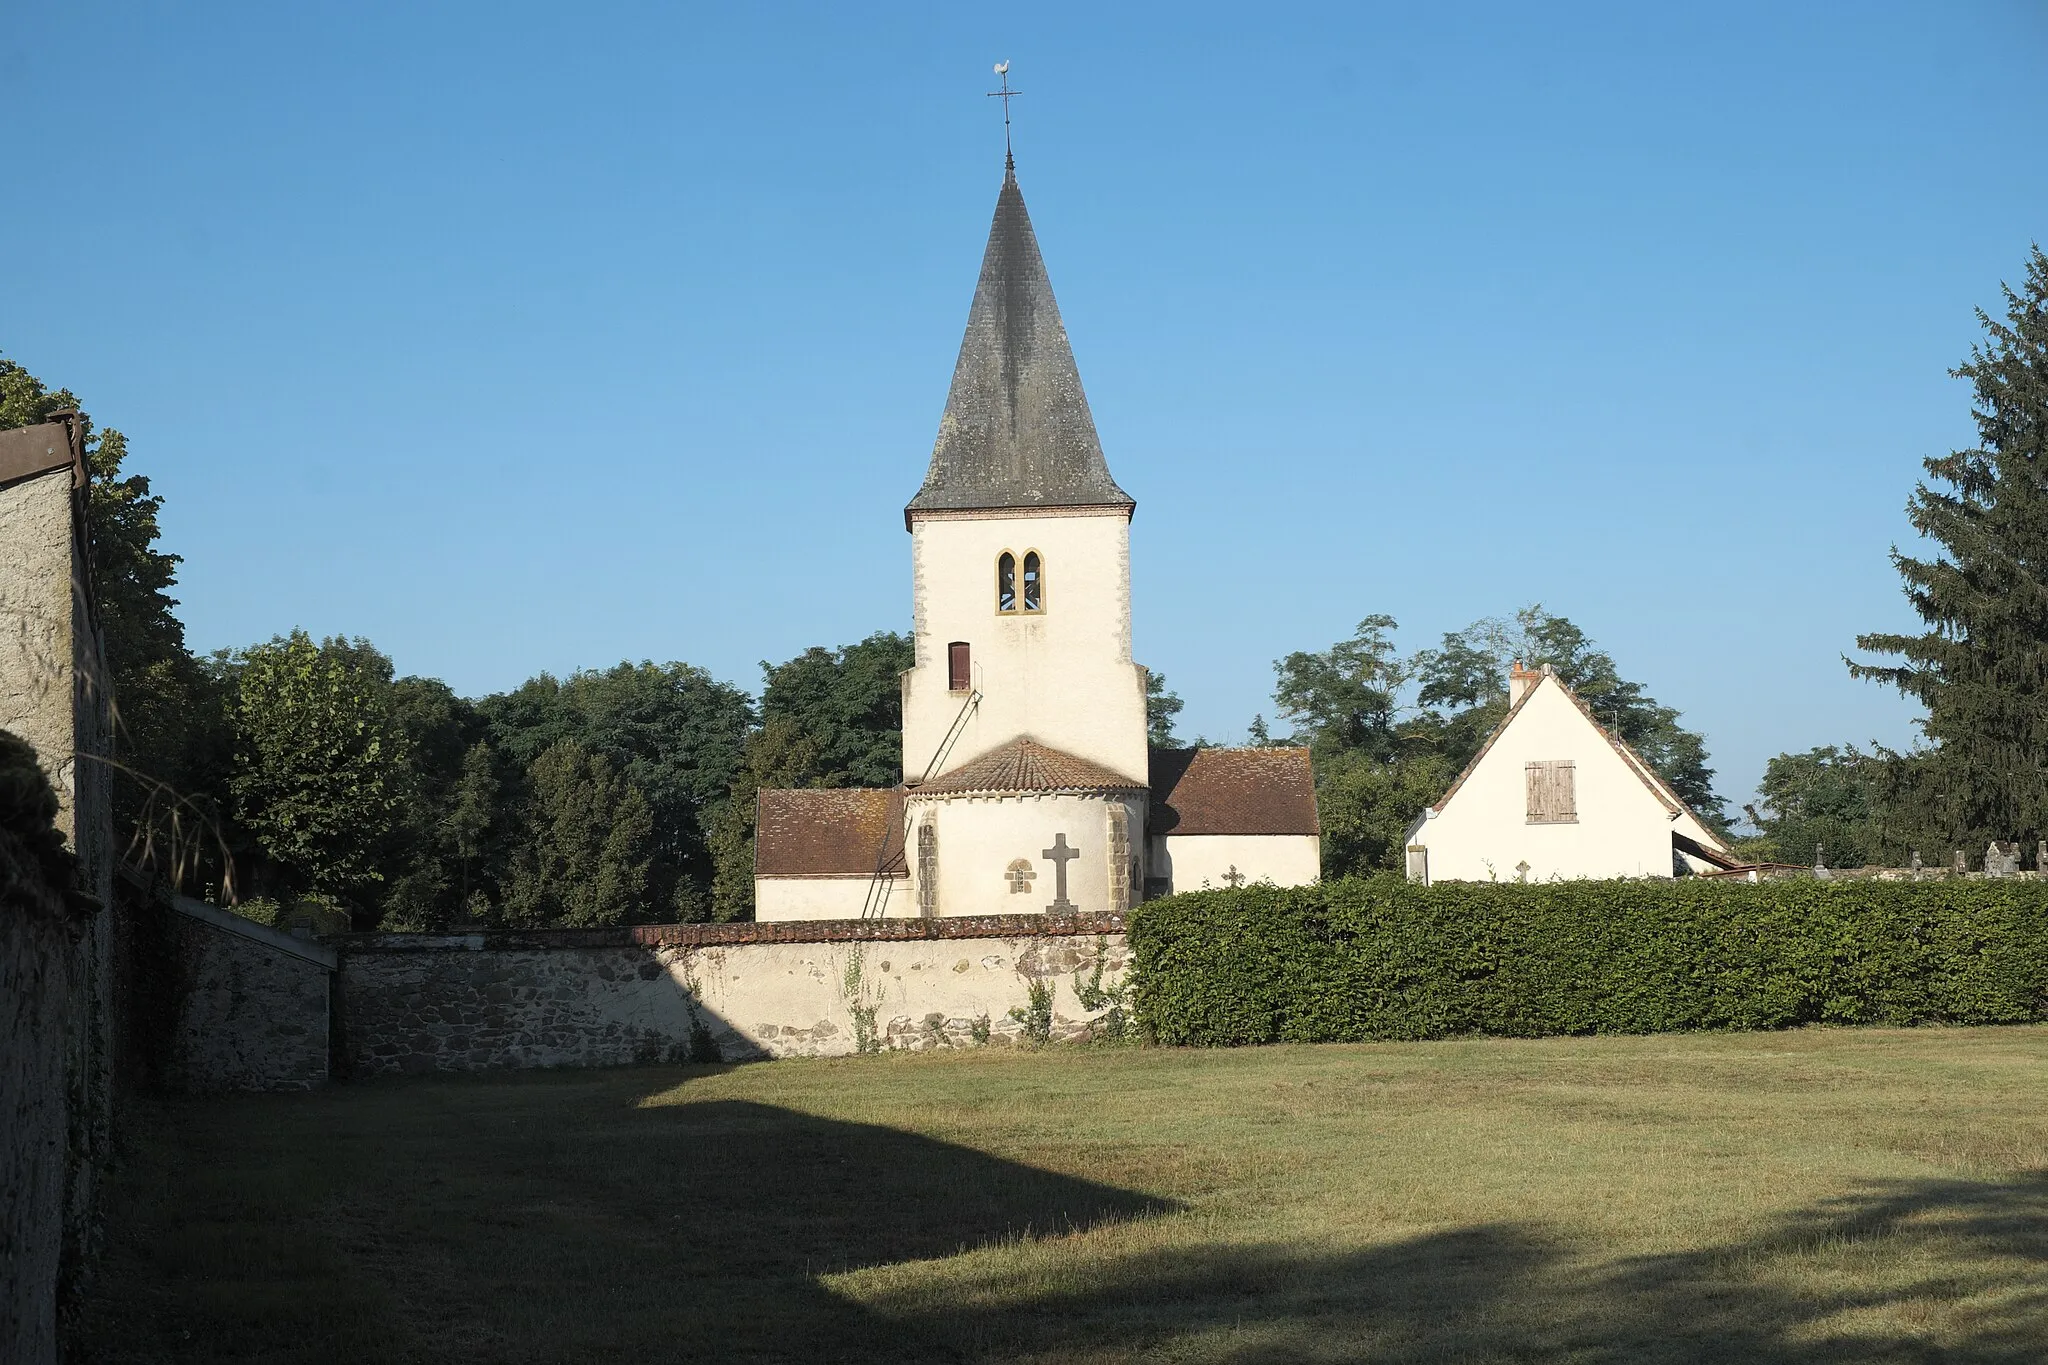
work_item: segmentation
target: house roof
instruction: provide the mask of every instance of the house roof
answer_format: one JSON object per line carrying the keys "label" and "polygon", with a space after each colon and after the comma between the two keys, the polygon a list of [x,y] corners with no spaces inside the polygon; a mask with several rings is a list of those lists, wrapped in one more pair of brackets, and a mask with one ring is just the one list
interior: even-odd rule
{"label": "house roof", "polygon": [[758,792],[754,871],[757,877],[812,877],[906,875],[903,845],[903,788],[886,789],[764,789]]}
{"label": "house roof", "polygon": [[906,508],[906,525],[914,512],[1102,506],[1131,510],[1135,503],[1110,477],[1073,355],[1013,169],[1006,171],[948,397],[924,484]]}
{"label": "house roof", "polygon": [[1151,831],[1166,834],[1317,835],[1320,831],[1310,754],[1307,748],[1240,748],[1154,749],[1150,751]]}
{"label": "house roof", "polygon": [[1541,680],[1526,691],[1507,713],[1440,799],[1430,809],[1440,813],[1484,760],[1500,737],[1545,685],[1554,685],[1572,702],[1595,732],[1602,737],[1657,800],[1672,815],[1684,814],[1694,819],[1720,847],[1718,839],[1642,755],[1597,720],[1591,709],[1574,691],[1553,673],[1546,670]]}
{"label": "house roof", "polygon": [[1026,792],[1101,792],[1142,790],[1143,784],[1099,764],[1039,743],[1028,737],[1019,737],[983,754],[930,781],[911,789],[913,795],[942,795]]}

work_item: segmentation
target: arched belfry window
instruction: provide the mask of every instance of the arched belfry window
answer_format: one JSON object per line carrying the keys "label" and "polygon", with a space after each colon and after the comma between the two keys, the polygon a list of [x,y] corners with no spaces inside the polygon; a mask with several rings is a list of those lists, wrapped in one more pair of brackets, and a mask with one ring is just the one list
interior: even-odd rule
{"label": "arched belfry window", "polygon": [[1045,590],[1042,557],[1035,551],[1026,552],[1023,562],[1023,582],[1022,599],[1024,612],[1040,612],[1044,611]]}
{"label": "arched belfry window", "polygon": [[997,565],[997,597],[999,613],[1011,613],[1017,610],[1016,556],[1006,550],[1000,555]]}

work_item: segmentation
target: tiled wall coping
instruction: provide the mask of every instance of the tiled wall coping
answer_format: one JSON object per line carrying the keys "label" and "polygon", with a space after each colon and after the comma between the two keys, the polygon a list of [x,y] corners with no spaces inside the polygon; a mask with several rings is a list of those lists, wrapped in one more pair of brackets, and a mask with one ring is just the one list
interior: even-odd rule
{"label": "tiled wall coping", "polygon": [[1126,916],[1115,912],[1076,912],[1069,915],[1041,914],[957,917],[649,925],[575,929],[492,930],[444,934],[363,933],[325,936],[321,941],[345,953],[384,952],[593,949],[619,947],[701,947],[733,945],[1045,937],[1120,934],[1126,930]]}

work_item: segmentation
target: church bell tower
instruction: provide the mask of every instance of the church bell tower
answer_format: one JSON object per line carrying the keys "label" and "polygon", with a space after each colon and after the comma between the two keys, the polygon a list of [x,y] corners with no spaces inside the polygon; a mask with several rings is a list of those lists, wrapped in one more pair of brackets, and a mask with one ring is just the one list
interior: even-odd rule
{"label": "church bell tower", "polygon": [[843,918],[1120,914],[1151,894],[1206,885],[1299,884],[1316,879],[1320,836],[1307,750],[1148,749],[1147,672],[1132,660],[1129,528],[1135,505],[1109,471],[1015,172],[1009,158],[939,429],[923,484],[904,510],[912,550],[914,665],[903,674],[903,782],[889,789],[762,789],[756,807],[756,917],[779,921]]}
{"label": "church bell tower", "polygon": [[938,435],[923,485],[904,511],[912,541],[915,665],[904,677],[904,780],[914,787],[1020,739],[1094,765],[1142,789],[1147,779],[1145,672],[1132,661],[1128,530],[1135,504],[1110,475],[1012,162],[1006,170]]}

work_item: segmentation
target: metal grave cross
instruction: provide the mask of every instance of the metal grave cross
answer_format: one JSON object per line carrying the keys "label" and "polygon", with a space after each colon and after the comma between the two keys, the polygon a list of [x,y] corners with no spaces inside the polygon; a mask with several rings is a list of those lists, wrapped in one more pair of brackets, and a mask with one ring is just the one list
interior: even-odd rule
{"label": "metal grave cross", "polygon": [[1065,833],[1056,833],[1053,847],[1043,850],[1041,856],[1056,863],[1056,898],[1054,903],[1047,907],[1049,911],[1070,911],[1074,908],[1067,898],[1067,863],[1080,855],[1079,850],[1067,845]]}
{"label": "metal grave cross", "polygon": [[1246,880],[1245,875],[1238,870],[1233,863],[1222,878],[1233,889],[1241,887]]}

